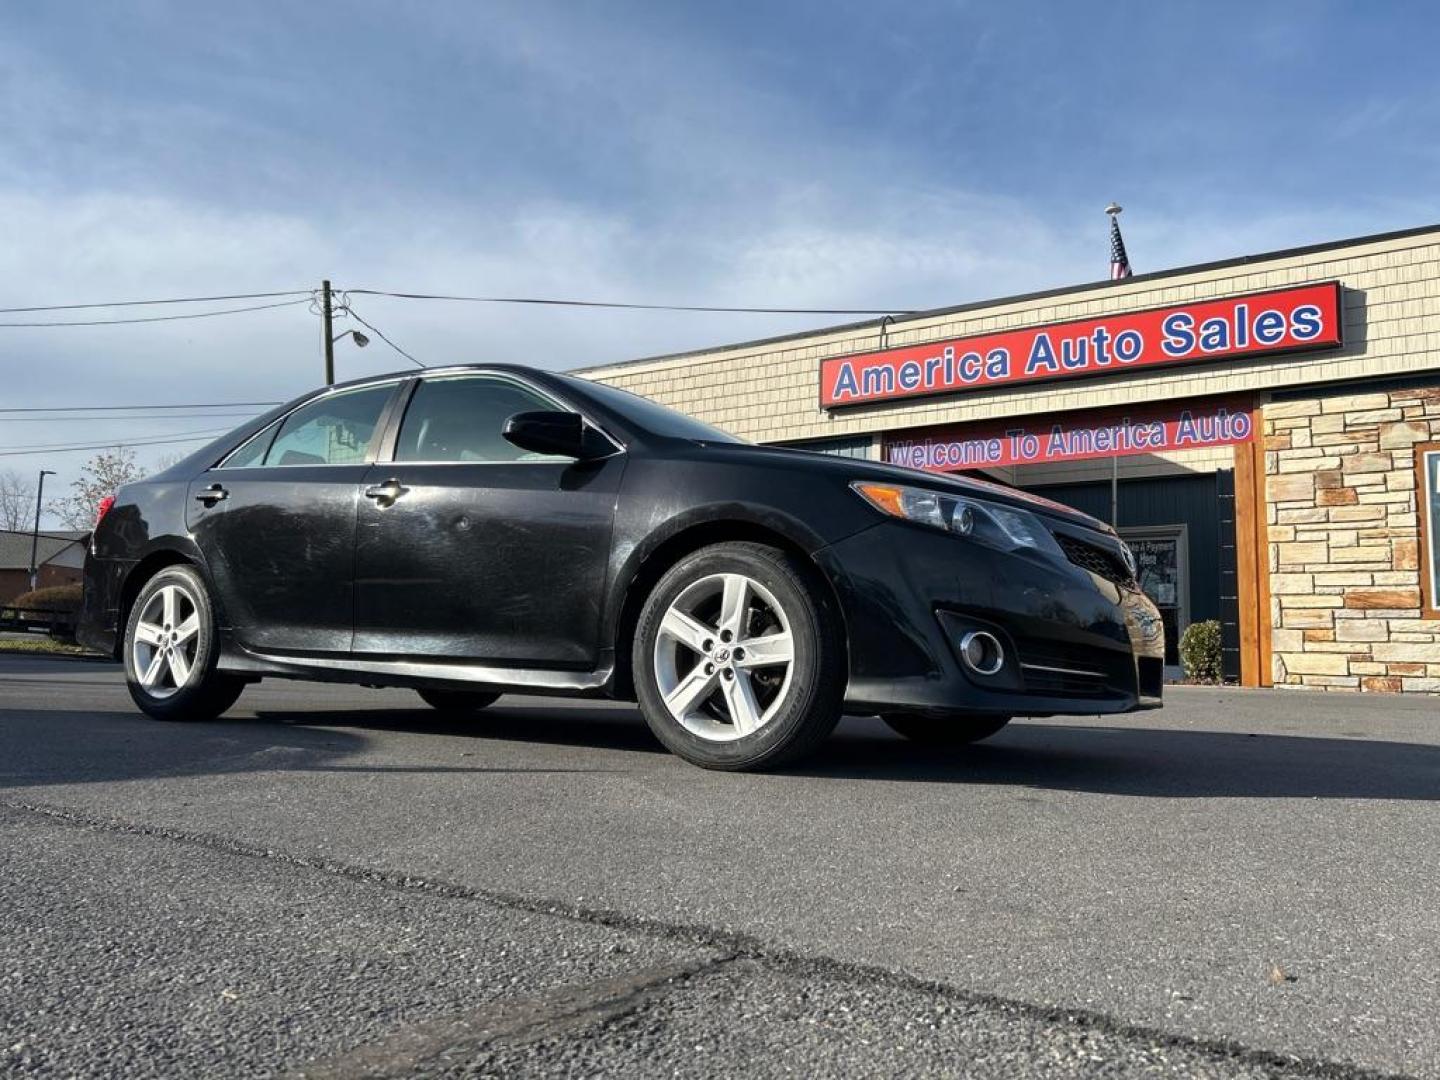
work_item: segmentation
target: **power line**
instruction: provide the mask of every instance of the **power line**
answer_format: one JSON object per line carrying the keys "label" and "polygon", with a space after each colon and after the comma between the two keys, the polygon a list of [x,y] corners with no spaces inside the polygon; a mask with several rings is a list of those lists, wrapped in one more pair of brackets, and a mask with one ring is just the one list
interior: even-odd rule
{"label": "power line", "polygon": [[359,316],[349,304],[347,299],[344,310],[364,326],[376,334],[388,345],[398,353],[408,359],[418,367],[423,369],[427,366],[400,347],[376,327],[369,323]]}
{"label": "power line", "polygon": [[[0,446],[0,451],[33,451],[38,452],[65,449],[69,443],[42,445],[12,445]],[[168,439],[184,436],[217,436],[233,429],[225,428],[223,429],[201,429],[182,432],[169,433],[164,437]],[[121,439],[112,439],[101,445],[110,446],[127,445],[143,445],[146,440],[136,441]]]}
{"label": "power line", "polygon": [[[699,305],[689,304],[657,304],[550,298],[432,294],[357,288],[345,291],[355,294],[407,299],[499,304],[509,304],[640,310],[722,313],[850,315],[915,314],[913,310],[891,307],[858,309]],[[0,314],[11,314],[214,302],[285,297],[313,297],[314,289],[289,290],[183,297],[12,307],[0,309]],[[122,322],[161,321],[181,315],[147,320],[98,320],[93,322],[7,323],[0,326],[109,325]],[[251,310],[263,310],[268,304],[255,307],[206,314],[227,314]]]}
{"label": "power line", "polygon": [[108,416],[101,415],[89,416],[0,416],[0,423],[30,422],[35,423],[78,422],[106,423],[116,421],[138,421],[212,419],[230,418],[241,419],[257,415],[254,411],[227,413],[177,413],[160,414],[132,413]]}
{"label": "power line", "polygon": [[80,406],[30,407],[0,407],[0,413],[29,412],[94,412],[123,410],[168,409],[209,409],[263,407],[278,405],[284,403],[280,401],[253,401],[247,402],[164,404],[139,404]]}
{"label": "power line", "polygon": [[29,328],[114,325],[187,320],[229,315],[286,307],[309,303],[309,298],[189,314],[117,319],[37,322],[0,322],[0,328]]}
{"label": "power line", "polygon": [[101,449],[167,445],[210,440],[224,433],[228,428],[203,435],[181,438],[136,441],[114,440],[100,443],[84,445],[70,445],[45,448],[19,449],[0,449],[0,457],[63,453]]}
{"label": "power line", "polygon": [[268,299],[277,297],[309,295],[313,289],[246,293],[211,296],[66,304],[23,307],[0,308],[0,314],[9,314],[72,310],[195,303],[258,299]]}
{"label": "power line", "polygon": [[499,304],[509,304],[641,310],[723,313],[778,314],[851,315],[915,314],[915,310],[895,308],[844,309],[652,304],[565,299],[491,296],[470,296],[410,293],[360,288],[344,290],[349,294],[379,296],[403,299]]}

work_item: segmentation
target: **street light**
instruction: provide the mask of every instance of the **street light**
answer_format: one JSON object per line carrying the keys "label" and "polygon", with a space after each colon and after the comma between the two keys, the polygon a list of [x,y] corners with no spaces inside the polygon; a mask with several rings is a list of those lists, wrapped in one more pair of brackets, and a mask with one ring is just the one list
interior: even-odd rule
{"label": "street light", "polygon": [[38,580],[37,553],[40,518],[43,504],[43,491],[45,476],[55,474],[54,470],[41,469],[39,473],[39,480],[37,488],[36,507],[30,561],[29,587],[32,592],[37,588]]}
{"label": "street light", "polygon": [[362,348],[366,347],[370,342],[369,337],[359,330],[352,329],[335,336],[331,340],[333,345],[347,336],[352,337],[356,346]]}

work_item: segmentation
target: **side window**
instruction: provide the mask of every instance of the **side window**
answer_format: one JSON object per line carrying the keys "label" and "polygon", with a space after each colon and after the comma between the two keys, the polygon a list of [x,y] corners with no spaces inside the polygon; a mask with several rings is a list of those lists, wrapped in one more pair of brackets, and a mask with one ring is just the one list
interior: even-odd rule
{"label": "side window", "polygon": [[402,423],[395,452],[395,461],[496,463],[523,461],[569,461],[563,457],[524,451],[502,437],[505,420],[519,412],[557,409],[556,403],[519,384],[493,376],[424,379],[415,390]]}
{"label": "side window", "polygon": [[224,469],[236,469],[260,466],[275,432],[272,424],[253,436],[238,449],[228,456],[218,467]]}
{"label": "side window", "polygon": [[265,466],[326,465],[362,463],[364,459],[383,410],[396,385],[392,383],[328,395],[296,410],[282,424],[264,459]]}

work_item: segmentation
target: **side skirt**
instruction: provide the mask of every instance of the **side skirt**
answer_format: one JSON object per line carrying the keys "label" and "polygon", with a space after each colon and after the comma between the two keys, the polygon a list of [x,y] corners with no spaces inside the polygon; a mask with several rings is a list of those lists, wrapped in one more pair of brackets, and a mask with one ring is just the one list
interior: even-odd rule
{"label": "side skirt", "polygon": [[377,660],[347,657],[311,657],[258,653],[233,645],[223,651],[218,666],[220,670],[244,676],[266,676],[396,687],[457,686],[489,689],[507,693],[599,697],[605,696],[612,676],[612,669],[584,672],[513,668],[473,663],[405,660]]}

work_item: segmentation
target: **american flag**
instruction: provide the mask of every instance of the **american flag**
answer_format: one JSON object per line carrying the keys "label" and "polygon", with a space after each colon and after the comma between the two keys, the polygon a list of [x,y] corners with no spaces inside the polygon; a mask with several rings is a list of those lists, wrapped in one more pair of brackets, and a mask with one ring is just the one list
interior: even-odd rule
{"label": "american flag", "polygon": [[1112,280],[1119,280],[1133,276],[1118,223],[1117,215],[1111,213],[1111,269],[1110,276]]}

